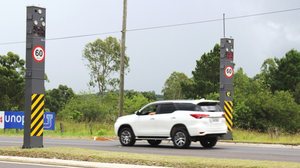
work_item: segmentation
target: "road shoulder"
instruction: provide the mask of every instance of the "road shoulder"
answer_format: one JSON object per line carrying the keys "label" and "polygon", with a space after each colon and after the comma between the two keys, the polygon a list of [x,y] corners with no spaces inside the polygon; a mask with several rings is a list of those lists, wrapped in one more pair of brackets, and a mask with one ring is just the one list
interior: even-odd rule
{"label": "road shoulder", "polygon": [[218,142],[218,145],[235,146],[240,146],[255,147],[272,148],[283,148],[296,149],[300,149],[300,145],[292,145],[276,144],[271,144],[255,143],[251,143],[235,142],[227,142],[222,141]]}

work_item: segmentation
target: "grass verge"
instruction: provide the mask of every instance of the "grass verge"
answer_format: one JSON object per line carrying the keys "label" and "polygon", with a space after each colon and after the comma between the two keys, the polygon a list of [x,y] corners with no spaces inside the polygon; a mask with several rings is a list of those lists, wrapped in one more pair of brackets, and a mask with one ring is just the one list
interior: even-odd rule
{"label": "grass verge", "polygon": [[168,167],[189,168],[226,168],[230,167],[235,168],[275,168],[273,167],[282,168],[300,168],[300,163],[288,162],[266,161],[247,160],[229,159],[219,159],[195,157],[175,156],[168,156],[145,154],[136,154],[121,152],[111,152],[85,149],[65,147],[33,148],[35,149],[22,149],[18,147],[4,147],[0,149],[0,155],[13,156],[33,157],[46,158],[53,158],[69,160],[74,160],[89,161],[111,163],[115,163],[132,164],[141,165],[164,166]]}
{"label": "grass verge", "polygon": [[[114,131],[113,128],[113,124],[108,123],[90,122],[92,123],[83,122],[67,121],[63,121],[57,120],[55,126],[55,130],[45,130],[44,132],[44,136],[48,137],[63,138],[77,138],[75,139],[82,138],[91,138],[95,136],[103,137],[107,137],[111,138],[115,137]],[[0,135],[9,136],[22,136],[23,134],[23,130],[10,129],[2,130],[0,128]]]}
{"label": "grass verge", "polygon": [[265,133],[260,133],[255,131],[245,130],[241,130],[237,129],[233,131],[233,136],[234,142],[254,143],[276,144],[295,145],[300,145],[300,134],[286,134],[282,133],[280,134],[276,137],[269,135],[271,134]]}

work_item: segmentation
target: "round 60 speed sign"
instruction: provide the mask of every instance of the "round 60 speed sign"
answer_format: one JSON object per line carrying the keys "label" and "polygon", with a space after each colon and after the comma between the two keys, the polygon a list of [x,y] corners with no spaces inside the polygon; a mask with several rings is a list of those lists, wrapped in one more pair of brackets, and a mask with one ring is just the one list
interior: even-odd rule
{"label": "round 60 speed sign", "polygon": [[224,70],[225,76],[227,78],[231,78],[233,76],[234,72],[233,68],[231,67],[233,66],[226,66]]}
{"label": "round 60 speed sign", "polygon": [[45,51],[43,47],[41,46],[35,46],[32,51],[32,56],[36,62],[43,62],[45,58]]}

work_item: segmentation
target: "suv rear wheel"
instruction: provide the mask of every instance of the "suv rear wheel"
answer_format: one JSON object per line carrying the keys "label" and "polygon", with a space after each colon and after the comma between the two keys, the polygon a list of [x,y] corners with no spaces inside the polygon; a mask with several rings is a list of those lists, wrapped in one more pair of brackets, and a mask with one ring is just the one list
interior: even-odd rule
{"label": "suv rear wheel", "polygon": [[190,146],[191,142],[190,137],[186,129],[181,127],[179,128],[175,128],[174,132],[173,130],[172,139],[173,143],[176,148],[188,148]]}
{"label": "suv rear wheel", "polygon": [[150,145],[153,146],[158,146],[161,142],[161,140],[147,140]]}
{"label": "suv rear wheel", "polygon": [[209,138],[205,138],[201,140],[200,139],[200,144],[205,148],[211,148],[215,146],[218,140],[218,138],[216,137],[207,137]]}
{"label": "suv rear wheel", "polygon": [[135,141],[135,136],[131,128],[127,127],[123,127],[125,128],[122,128],[119,134],[119,139],[120,143],[124,146],[132,146],[134,145],[136,140]]}

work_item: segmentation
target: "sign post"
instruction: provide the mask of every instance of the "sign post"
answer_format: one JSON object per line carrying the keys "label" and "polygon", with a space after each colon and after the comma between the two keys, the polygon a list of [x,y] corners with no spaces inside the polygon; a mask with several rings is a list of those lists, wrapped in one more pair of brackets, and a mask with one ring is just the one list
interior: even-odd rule
{"label": "sign post", "polygon": [[46,9],[34,6],[28,6],[27,9],[27,19],[26,42],[26,72],[25,77],[26,81],[25,88],[25,110],[24,131],[24,135],[23,148],[30,148],[43,147],[43,135],[44,125],[43,127],[44,119],[44,98],[45,90],[44,86],[45,70],[45,43]]}
{"label": "sign post", "polygon": [[4,128],[4,111],[0,111],[0,129],[3,128]]}
{"label": "sign post", "polygon": [[233,139],[232,135],[233,119],[233,90],[234,92],[233,86],[234,66],[233,60],[234,56],[233,52],[234,46],[234,40],[230,38],[222,38],[221,40],[220,55],[220,104],[225,114],[226,124],[228,129],[228,133],[221,138],[224,139],[231,140]]}

